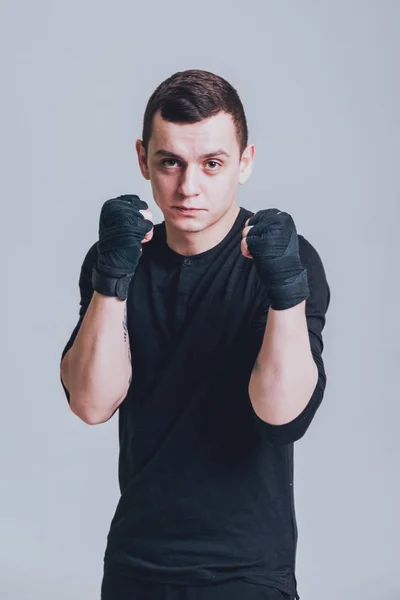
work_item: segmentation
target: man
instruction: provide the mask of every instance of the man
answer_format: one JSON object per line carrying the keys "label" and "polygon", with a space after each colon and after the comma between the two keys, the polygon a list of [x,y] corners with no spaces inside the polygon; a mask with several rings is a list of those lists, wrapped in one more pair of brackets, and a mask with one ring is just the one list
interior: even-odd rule
{"label": "man", "polygon": [[321,260],[313,246],[297,232],[292,217],[280,209],[266,208],[254,214],[236,203],[237,186],[249,178],[256,150],[248,142],[245,114],[236,90],[222,78],[206,71],[191,70],[174,74],[155,90],[145,110],[142,139],[136,142],[140,170],[152,187],[153,196],[165,219],[153,227],[151,211],[137,196],[128,195],[105,201],[100,215],[99,238],[84,258],[79,282],[81,295],[80,318],[62,354],[61,378],[72,412],[89,424],[106,422],[118,409],[120,446],[119,477],[121,496],[108,534],[102,586],[102,600],[195,600],[243,600],[297,598],[295,567],[297,533],[293,494],[293,443],[304,435],[323,397],[326,379],[322,357],[322,332],[331,295]]}

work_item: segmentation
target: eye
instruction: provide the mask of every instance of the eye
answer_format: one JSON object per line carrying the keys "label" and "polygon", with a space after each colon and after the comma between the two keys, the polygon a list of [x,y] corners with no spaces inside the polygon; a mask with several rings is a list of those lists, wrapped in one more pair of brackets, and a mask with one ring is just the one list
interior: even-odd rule
{"label": "eye", "polygon": [[[172,165],[169,163],[177,163],[179,162],[175,159],[171,159],[166,159],[162,161],[161,160],[161,164],[167,168],[174,168],[174,165]],[[169,164],[167,164],[168,162]]]}
{"label": "eye", "polygon": [[208,164],[211,168],[211,170],[218,170],[218,167],[221,167],[222,165],[216,161],[215,160],[211,160],[207,162],[207,166]]}

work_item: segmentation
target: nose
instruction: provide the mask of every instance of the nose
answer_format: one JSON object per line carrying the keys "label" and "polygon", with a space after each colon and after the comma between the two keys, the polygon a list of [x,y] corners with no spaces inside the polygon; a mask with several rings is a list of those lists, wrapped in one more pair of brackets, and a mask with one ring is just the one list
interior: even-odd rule
{"label": "nose", "polygon": [[187,197],[192,196],[198,196],[200,192],[199,187],[199,176],[196,165],[189,165],[183,170],[180,178],[178,191],[180,195]]}

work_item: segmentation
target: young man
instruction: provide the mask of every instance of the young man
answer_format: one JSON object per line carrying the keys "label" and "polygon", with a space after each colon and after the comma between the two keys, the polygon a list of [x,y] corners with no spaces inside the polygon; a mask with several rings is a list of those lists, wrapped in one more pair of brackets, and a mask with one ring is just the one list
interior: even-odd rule
{"label": "young man", "polygon": [[159,86],[150,98],[145,112],[142,138],[136,145],[141,173],[151,183],[154,199],[166,219],[153,227],[147,204],[134,195],[121,196],[104,203],[100,216],[99,238],[84,258],[79,281],[81,296],[79,320],[62,354],[61,377],[72,412],[89,424],[106,422],[118,409],[120,440],[119,477],[121,496],[108,534],[102,588],[102,600],[215,600],[298,599],[295,574],[297,533],[293,493],[293,443],[304,435],[323,397],[326,379],[322,357],[322,332],[331,295],[320,256],[310,243],[297,232],[291,215],[272,207],[254,213],[236,204],[237,187],[249,178],[256,149],[248,144],[246,119],[240,99],[229,83],[210,72],[191,70],[174,74]]}

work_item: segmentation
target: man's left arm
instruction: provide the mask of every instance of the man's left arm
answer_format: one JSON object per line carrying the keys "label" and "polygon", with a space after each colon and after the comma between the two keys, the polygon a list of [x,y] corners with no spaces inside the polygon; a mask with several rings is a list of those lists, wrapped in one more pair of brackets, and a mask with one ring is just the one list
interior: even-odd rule
{"label": "man's left arm", "polygon": [[304,409],[308,403],[317,384],[318,378],[318,369],[312,355],[305,313],[305,300],[294,307],[281,311],[269,310],[268,318],[261,349],[258,355],[249,383],[249,395],[255,412],[262,420],[274,425],[280,425],[288,423],[295,419]]}
{"label": "man's left arm", "polygon": [[271,302],[261,347],[250,378],[248,391],[258,424],[274,444],[286,444],[295,441],[304,435],[322,399],[326,383],[326,376],[322,359],[323,342],[322,333],[325,323],[325,316],[330,300],[330,292],[322,262],[316,250],[303,238],[298,238],[294,223],[290,216],[274,208],[257,213],[249,222],[256,227],[245,227],[242,251],[244,255],[255,260],[256,269],[271,298]]}

